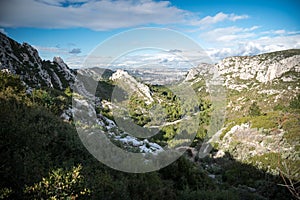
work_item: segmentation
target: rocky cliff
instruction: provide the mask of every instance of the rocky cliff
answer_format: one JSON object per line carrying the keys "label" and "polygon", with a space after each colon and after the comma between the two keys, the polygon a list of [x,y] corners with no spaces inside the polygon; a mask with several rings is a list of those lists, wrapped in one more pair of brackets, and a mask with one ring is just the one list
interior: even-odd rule
{"label": "rocky cliff", "polygon": [[247,80],[254,79],[261,83],[272,82],[274,79],[281,78],[285,79],[284,74],[287,72],[291,72],[300,73],[300,50],[294,49],[296,50],[289,50],[263,54],[255,56],[250,56],[230,57],[224,59],[215,66],[218,68],[219,73],[229,78],[239,78],[243,80]]}
{"label": "rocky cliff", "polygon": [[299,81],[300,65],[300,49],[292,49],[288,50],[275,52],[252,56],[241,56],[229,57],[222,60],[215,65],[209,64],[204,63],[200,64],[195,68],[190,69],[186,77],[185,81],[191,81],[200,76],[206,76],[215,72],[225,78],[225,85],[228,86],[233,82],[237,83],[241,80],[258,82],[259,83],[270,83],[280,79],[285,82],[294,82]]}
{"label": "rocky cliff", "polygon": [[4,34],[0,33],[0,69],[14,74],[18,74],[28,87],[49,87],[57,89],[64,89],[70,85],[74,80],[75,74],[73,70],[69,69],[67,65],[63,61],[60,57],[56,57],[51,61],[45,61],[40,58],[37,50],[30,45],[26,43],[21,44],[11,39]]}

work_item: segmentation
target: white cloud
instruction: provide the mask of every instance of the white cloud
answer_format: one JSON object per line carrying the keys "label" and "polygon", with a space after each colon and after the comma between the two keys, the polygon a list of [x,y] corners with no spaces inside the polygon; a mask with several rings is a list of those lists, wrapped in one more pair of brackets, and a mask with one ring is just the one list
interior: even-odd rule
{"label": "white cloud", "polygon": [[75,6],[75,8],[77,4],[78,5],[88,2],[88,0],[36,0],[36,1],[50,5],[55,6],[60,6],[66,3],[67,3],[71,6]]}
{"label": "white cloud", "polygon": [[225,21],[235,21],[248,18],[248,15],[237,15],[233,13],[229,14],[220,12],[213,16],[207,16],[201,19],[196,14],[189,11],[180,9],[174,6],[168,1],[142,0],[138,1],[134,0],[50,0],[10,0],[10,1],[0,1],[0,25],[6,27],[27,27],[50,28],[63,28],[82,27],[97,30],[108,30],[112,29],[133,27],[150,24],[166,25],[175,24],[188,25],[195,26],[210,25]]}
{"label": "white cloud", "polygon": [[137,1],[132,0],[124,1],[103,0],[101,1],[67,1],[72,3],[67,7],[64,0],[41,0],[37,1],[33,0],[12,0],[8,1],[1,1],[0,6],[0,25],[7,27],[27,27],[50,28],[59,28],[82,27],[89,28],[95,30],[106,30],[110,29],[131,27],[149,24],[162,24],[183,23],[188,16],[192,15],[190,12],[179,9],[173,6],[167,1],[162,1],[158,2],[149,0]]}
{"label": "white cloud", "polygon": [[300,47],[300,34],[296,35],[288,35],[272,37],[262,37],[248,41],[250,40],[242,41],[238,41],[231,46],[229,47],[215,48],[211,48],[207,50],[208,55],[215,61],[217,61],[226,57],[233,56],[238,56],[255,55],[263,53],[289,49],[299,49]]}
{"label": "white cloud", "polygon": [[262,32],[262,34],[269,35],[280,35],[287,34],[287,32],[285,30],[281,29],[277,30],[270,30]]}
{"label": "white cloud", "polygon": [[237,15],[232,13],[230,14],[226,14],[222,12],[220,12],[215,15],[216,16],[207,16],[203,18],[200,20],[192,22],[192,25],[209,25],[214,24],[228,20],[229,21],[233,21],[244,19],[246,19],[250,16],[244,15]]}
{"label": "white cloud", "polygon": [[281,29],[277,30],[272,30],[260,32],[259,30],[260,26],[253,26],[248,28],[244,28],[233,26],[225,27],[213,29],[206,32],[202,32],[199,37],[206,42],[208,47],[206,52],[211,56],[212,60],[217,61],[226,57],[233,56],[239,56],[254,55],[269,52],[282,50],[294,48],[300,48],[300,36],[299,32],[292,32],[285,30]]}
{"label": "white cloud", "polygon": [[284,30],[277,30],[273,33],[281,35],[279,34],[285,34],[287,32]]}
{"label": "white cloud", "polygon": [[117,59],[113,59],[109,56],[97,55],[88,55],[87,57],[75,55],[65,55],[65,61],[69,66],[73,68],[97,66],[97,67],[114,69],[121,68],[126,69],[149,68],[153,69],[170,68],[189,68],[194,67],[198,65],[198,63],[211,63],[210,57],[206,53],[205,51],[200,52],[198,51],[190,50],[173,49],[165,51],[160,50],[147,52],[148,51],[140,51],[123,55]]}
{"label": "white cloud", "polygon": [[52,60],[53,57],[58,56],[62,57],[64,61],[69,67],[74,68],[78,68],[82,66],[82,63],[86,56],[84,55],[78,55],[81,53],[81,49],[79,48],[67,49],[69,48],[63,48],[59,47],[60,45],[55,46],[57,47],[38,46],[32,46],[37,49],[41,58],[46,59]]}
{"label": "white cloud", "polygon": [[245,28],[242,30],[247,31],[253,31],[261,27],[259,26],[253,26],[249,28]]}
{"label": "white cloud", "polygon": [[[132,0],[31,0],[10,0],[8,1],[0,1],[0,26],[5,28],[8,27],[27,27],[50,28],[64,28],[81,27],[96,30],[108,30],[120,28],[127,28],[150,24],[163,25],[167,25],[176,24],[177,29],[183,25],[187,26],[191,29],[197,27],[197,33],[200,29],[200,39],[205,43],[208,48],[207,52],[215,60],[234,55],[248,55],[292,48],[300,48],[300,31],[290,31],[282,29],[259,32],[260,26],[242,27],[233,26],[225,27],[220,27],[221,22],[235,22],[238,20],[248,19],[249,15],[242,15],[220,12],[212,16],[208,16],[201,18],[195,13],[180,9],[174,6],[168,1],[142,0],[138,1]],[[54,55],[64,55],[69,65],[74,66],[79,65],[81,56],[70,54],[80,52],[79,48],[71,47],[73,48],[43,47],[37,47],[41,54],[47,57]],[[162,62],[166,63],[171,62],[174,58],[163,55],[161,58],[155,57],[151,58],[153,62]],[[139,62],[143,62],[149,58],[141,56],[134,58]],[[129,65],[132,64],[132,57],[131,60],[125,60]],[[4,29],[0,27],[0,32],[6,33]]]}
{"label": "white cloud", "polygon": [[87,56],[70,55],[72,56],[68,56],[64,58],[63,58],[65,63],[69,66],[67,67],[74,68],[82,68],[83,66],[83,62],[86,57]]}
{"label": "white cloud", "polygon": [[7,35],[7,34],[4,28],[0,28],[0,32],[6,35]]}
{"label": "white cloud", "polygon": [[252,32],[252,31],[258,28],[258,26],[254,26],[250,28],[242,28],[234,26],[230,26],[230,27],[221,28],[217,28],[200,34],[200,38],[208,42],[218,46],[230,45],[234,44],[231,42],[234,41],[245,39],[248,39],[256,35]]}

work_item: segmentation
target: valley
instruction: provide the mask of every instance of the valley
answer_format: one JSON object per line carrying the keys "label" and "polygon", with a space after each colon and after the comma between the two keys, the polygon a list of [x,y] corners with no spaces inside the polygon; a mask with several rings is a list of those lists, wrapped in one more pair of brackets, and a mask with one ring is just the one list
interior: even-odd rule
{"label": "valley", "polygon": [[[226,58],[214,65],[203,63],[193,69],[146,71],[150,69],[116,70],[94,68],[73,70],[69,68],[59,56],[50,61],[41,60],[36,49],[26,43],[20,44],[0,32],[0,86],[1,168],[0,197],[11,199],[33,199],[50,198],[54,190],[62,198],[103,199],[290,199],[299,197],[300,133],[300,49],[293,49],[252,56],[240,56]],[[120,158],[119,151],[140,155],[133,164],[129,159]],[[159,161],[171,160],[165,152],[171,151],[179,158],[163,167]],[[127,166],[123,172],[99,162],[99,157],[113,165]],[[140,172],[138,167],[147,165],[147,173]],[[112,143],[114,148],[102,148]],[[93,149],[86,148],[88,143]]]}

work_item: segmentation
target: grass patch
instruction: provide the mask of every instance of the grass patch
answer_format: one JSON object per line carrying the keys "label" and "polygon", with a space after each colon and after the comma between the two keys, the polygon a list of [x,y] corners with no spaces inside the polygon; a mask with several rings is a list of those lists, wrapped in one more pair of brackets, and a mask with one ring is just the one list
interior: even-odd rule
{"label": "grass patch", "polygon": [[281,155],[279,153],[271,152],[272,153],[268,153],[258,156],[260,155],[256,155],[252,157],[249,159],[250,163],[255,164],[253,165],[258,165],[262,168],[266,170],[267,170],[269,166],[270,168],[274,169],[277,169],[280,165]]}
{"label": "grass patch", "polygon": [[285,120],[283,121],[282,126],[282,127],[286,132],[284,135],[284,137],[287,141],[288,143],[293,144],[299,144],[300,138],[300,131],[299,133],[300,127],[300,115],[298,114],[290,114],[288,115],[287,115]]}
{"label": "grass patch", "polygon": [[271,112],[265,115],[258,116],[252,117],[250,121],[251,121],[251,127],[254,128],[261,128],[268,129],[277,128],[278,126],[278,122],[280,118],[280,116],[278,112]]}
{"label": "grass patch", "polygon": [[[237,125],[241,125],[241,124],[250,122],[251,124],[251,128],[261,128],[268,129],[277,128],[279,124],[278,123],[280,120],[282,116],[281,117],[280,112],[271,112],[263,115],[250,117],[249,116],[245,117],[236,118],[231,120],[227,122],[227,125],[225,129],[224,128],[220,136],[220,140],[222,140],[227,132],[229,132],[232,128],[233,127]],[[292,134],[296,134],[295,131],[297,131],[293,129],[292,131],[291,129]],[[291,122],[291,124],[295,123],[296,122]]]}

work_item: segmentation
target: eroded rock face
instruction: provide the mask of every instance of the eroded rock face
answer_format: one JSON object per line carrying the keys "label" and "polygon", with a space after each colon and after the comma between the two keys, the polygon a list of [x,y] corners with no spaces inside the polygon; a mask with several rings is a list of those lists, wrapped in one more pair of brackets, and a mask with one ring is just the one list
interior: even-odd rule
{"label": "eroded rock face", "polygon": [[234,78],[237,77],[244,80],[254,79],[262,83],[271,82],[275,79],[281,77],[285,73],[289,71],[300,72],[300,55],[291,55],[286,57],[278,53],[278,55],[263,54],[256,56],[250,56],[232,57],[226,58],[219,62],[216,66],[218,70],[221,75],[229,75]]}
{"label": "eroded rock face", "polygon": [[63,60],[61,57],[54,57],[52,62],[57,64],[58,71],[63,75],[66,80],[70,81],[74,80],[75,75],[74,74]]}
{"label": "eroded rock face", "polygon": [[[280,102],[287,102],[287,103],[299,93],[300,85],[300,49],[292,49],[290,50],[281,51],[252,56],[245,56],[229,57],[222,60],[213,67],[217,70],[218,77],[229,94],[229,98],[235,105],[229,102],[227,108],[231,112],[241,111],[245,114],[249,98],[249,97],[243,100],[234,98],[246,94],[252,97],[257,97],[257,101],[265,105],[270,105],[268,109],[274,106]],[[198,82],[205,80],[211,80],[210,73],[202,69],[204,65],[199,65],[199,67],[190,70],[185,80],[190,82],[193,85],[199,85]],[[197,90],[199,91],[203,91],[203,87]]]}
{"label": "eroded rock face", "polygon": [[[300,50],[294,49],[282,51],[269,53],[253,56],[243,56],[229,57],[222,60],[218,63],[214,65],[208,64],[201,64],[195,68],[190,69],[186,77],[185,81],[191,82],[193,84],[200,80],[209,80],[211,79],[210,75],[217,75],[220,80],[222,79],[223,84],[227,89],[239,91],[240,92],[254,89],[257,90],[267,89],[263,87],[259,87],[267,83],[277,84],[280,82],[299,83],[300,79]],[[297,85],[292,89],[293,90],[297,89]],[[274,92],[279,94],[279,91]]]}
{"label": "eroded rock face", "polygon": [[66,65],[60,57],[54,57],[53,62],[49,61],[44,61],[40,58],[37,50],[33,47],[27,43],[20,44],[0,32],[0,69],[3,70],[5,69],[14,74],[18,74],[28,87],[39,87],[44,86],[59,89],[64,89],[70,85],[74,80],[75,75],[73,71]]}

